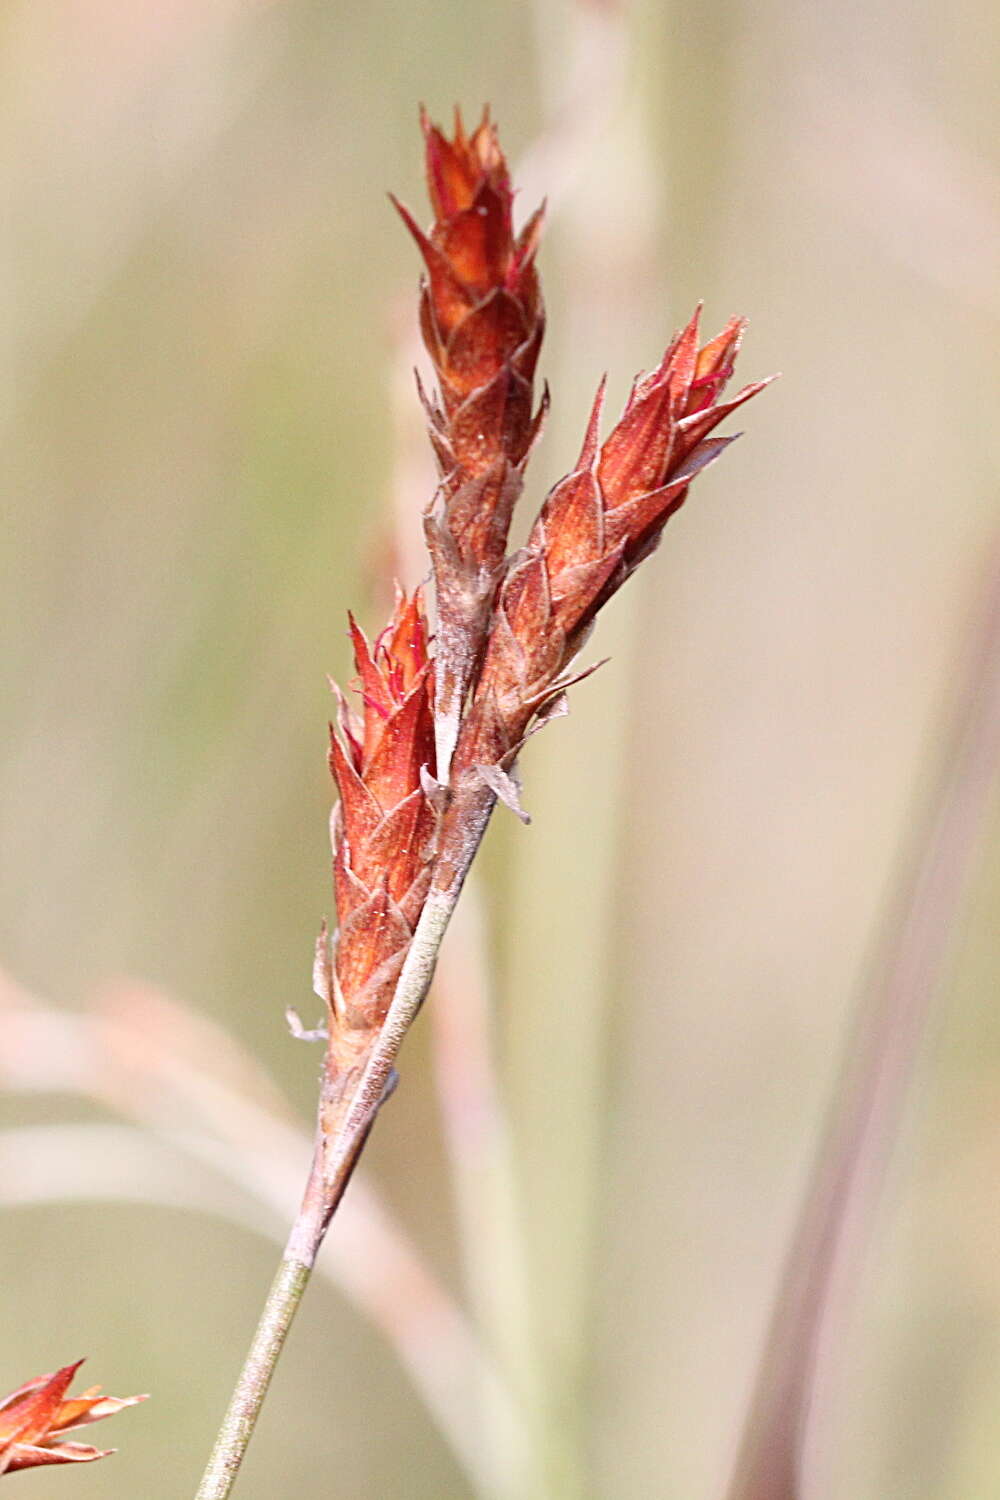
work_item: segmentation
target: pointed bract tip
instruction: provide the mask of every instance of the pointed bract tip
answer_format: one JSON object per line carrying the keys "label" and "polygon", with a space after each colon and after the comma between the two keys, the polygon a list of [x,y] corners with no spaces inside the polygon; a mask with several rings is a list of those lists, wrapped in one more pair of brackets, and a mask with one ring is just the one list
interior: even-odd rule
{"label": "pointed bract tip", "polygon": [[608,376],[606,372],[601,376],[592,405],[577,467],[578,470],[592,469],[596,461],[599,445],[600,428],[607,388]]}
{"label": "pointed bract tip", "polygon": [[428,239],[417,223],[412,213],[393,192],[389,191],[386,196],[419,246],[422,251]]}

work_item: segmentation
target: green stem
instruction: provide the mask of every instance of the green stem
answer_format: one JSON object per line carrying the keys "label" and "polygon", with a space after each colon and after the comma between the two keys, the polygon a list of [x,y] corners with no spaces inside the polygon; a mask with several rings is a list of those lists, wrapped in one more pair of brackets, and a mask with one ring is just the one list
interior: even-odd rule
{"label": "green stem", "polygon": [[339,1203],[381,1105],[390,1090],[394,1064],[403,1041],[429,990],[440,946],[469,867],[482,839],[495,799],[487,788],[480,788],[468,800],[442,867],[447,883],[431,888],[417,926],[390,1006],[377,1039],[335,1111],[335,1122],[325,1134],[321,1128],[303,1201],[196,1496],[194,1500],[225,1500],[230,1494],[288,1332],[331,1219]]}
{"label": "green stem", "polygon": [[268,1294],[256,1332],[197,1494],[196,1500],[220,1500],[229,1495],[256,1421],[286,1336],[310,1276],[311,1266],[283,1258]]}
{"label": "green stem", "polygon": [[319,1169],[322,1158],[319,1150],[315,1156],[303,1202],[261,1313],[260,1319],[194,1500],[223,1500],[229,1496],[251,1437],[287,1335],[303,1295],[332,1212]]}

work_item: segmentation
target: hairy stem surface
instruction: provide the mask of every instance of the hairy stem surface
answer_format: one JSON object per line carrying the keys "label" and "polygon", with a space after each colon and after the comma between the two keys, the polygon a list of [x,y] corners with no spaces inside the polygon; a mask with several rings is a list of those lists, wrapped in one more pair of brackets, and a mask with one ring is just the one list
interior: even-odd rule
{"label": "hairy stem surface", "polygon": [[255,1333],[196,1495],[196,1500],[223,1500],[230,1494],[290,1327],[305,1290],[329,1219],[321,1210],[321,1196],[314,1163],[303,1202],[278,1269],[268,1293]]}

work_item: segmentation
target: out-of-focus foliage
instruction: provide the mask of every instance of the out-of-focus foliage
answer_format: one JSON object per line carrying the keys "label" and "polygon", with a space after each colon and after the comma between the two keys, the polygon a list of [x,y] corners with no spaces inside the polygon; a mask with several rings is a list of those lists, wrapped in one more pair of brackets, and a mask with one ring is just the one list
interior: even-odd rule
{"label": "out-of-focus foliage", "polygon": [[[0,704],[0,962],[49,999],[73,1006],[109,975],[151,979],[239,1031],[309,1115],[318,1060],[285,1033],[287,1003],[309,1014],[312,940],[329,903],[325,673],[348,670],[344,609],[367,609],[383,559],[394,431],[389,397],[394,341],[414,316],[416,264],[383,191],[419,200],[418,100],[437,114],[490,99],[514,161],[555,116],[596,44],[620,89],[591,135],[569,107],[559,149],[529,159],[524,206],[550,191],[553,216],[541,262],[550,316],[543,370],[556,398],[519,523],[573,460],[596,376],[611,369],[613,407],[702,295],[712,324],[746,312],[745,377],[785,371],[720,471],[706,476],[645,574],[612,607],[592,650],[614,662],[576,690],[573,716],[532,743],[522,765],[532,828],[499,821],[485,855],[505,1091],[514,1119],[542,1362],[543,1419],[606,1500],[719,1494],[786,1235],[886,899],[919,810],[996,507],[1000,223],[993,95],[1000,25],[994,5],[637,4],[626,14],[541,0],[535,6],[439,5],[69,0],[8,6],[0,36],[0,147],[5,191]],[[817,1457],[835,1456],[825,1491],[840,1500],[965,1500],[1000,1483],[993,1414],[1000,1400],[998,896],[1000,836],[993,828],[937,1014],[846,1344],[831,1365]],[[6,1385],[79,1347],[115,1388],[153,1390],[110,1461],[62,1480],[79,1496],[173,1497],[193,1489],[274,1259],[270,1244],[177,1210],[75,1206],[6,1214],[0,1245]],[[465,1499],[469,1489],[386,1346],[322,1285],[308,1296],[240,1484],[245,1500],[285,1493]],[[370,1169],[447,1280],[461,1287],[423,1023],[403,1054],[403,1082],[372,1139]],[[0,1100],[0,1124],[65,1116],[62,1105]],[[567,1457],[563,1495],[586,1494]]]}

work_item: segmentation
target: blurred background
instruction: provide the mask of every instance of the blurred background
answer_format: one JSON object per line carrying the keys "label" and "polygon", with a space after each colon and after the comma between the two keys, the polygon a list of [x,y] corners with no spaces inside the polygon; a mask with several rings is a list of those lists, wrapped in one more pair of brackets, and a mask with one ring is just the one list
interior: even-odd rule
{"label": "blurred background", "polygon": [[[3,494],[0,685],[0,1127],[0,1390],[76,1358],[117,1395],[150,1389],[155,1399],[96,1434],[122,1451],[107,1464],[20,1479],[26,1495],[177,1497],[194,1491],[304,1174],[320,1053],[288,1037],[285,1006],[314,1022],[310,952],[329,894],[326,672],[349,676],[345,608],[378,627],[390,557],[412,585],[418,507],[432,484],[410,388],[417,257],[384,198],[392,188],[425,219],[417,102],[439,119],[491,102],[529,210],[546,193],[552,210],[541,262],[550,320],[542,368],[555,397],[520,524],[575,458],[594,384],[607,368],[615,405],[702,297],[710,334],[734,311],[750,317],[742,377],[785,373],[739,420],[747,435],[698,486],[654,561],[606,613],[590,655],[613,658],[522,758],[528,830],[500,809],[441,984],[404,1051],[401,1086],[382,1119],[286,1353],[237,1491],[242,1496],[715,1500],[724,1489],[779,1271],[853,1019],[926,815],[997,519],[1000,172],[994,105],[1000,14],[987,0],[603,5],[191,0],[13,0],[0,28]],[[994,798],[935,997],[890,1169],[823,1388],[806,1492],[834,1500],[966,1500],[1000,1486],[1000,1007],[1000,823]]]}

